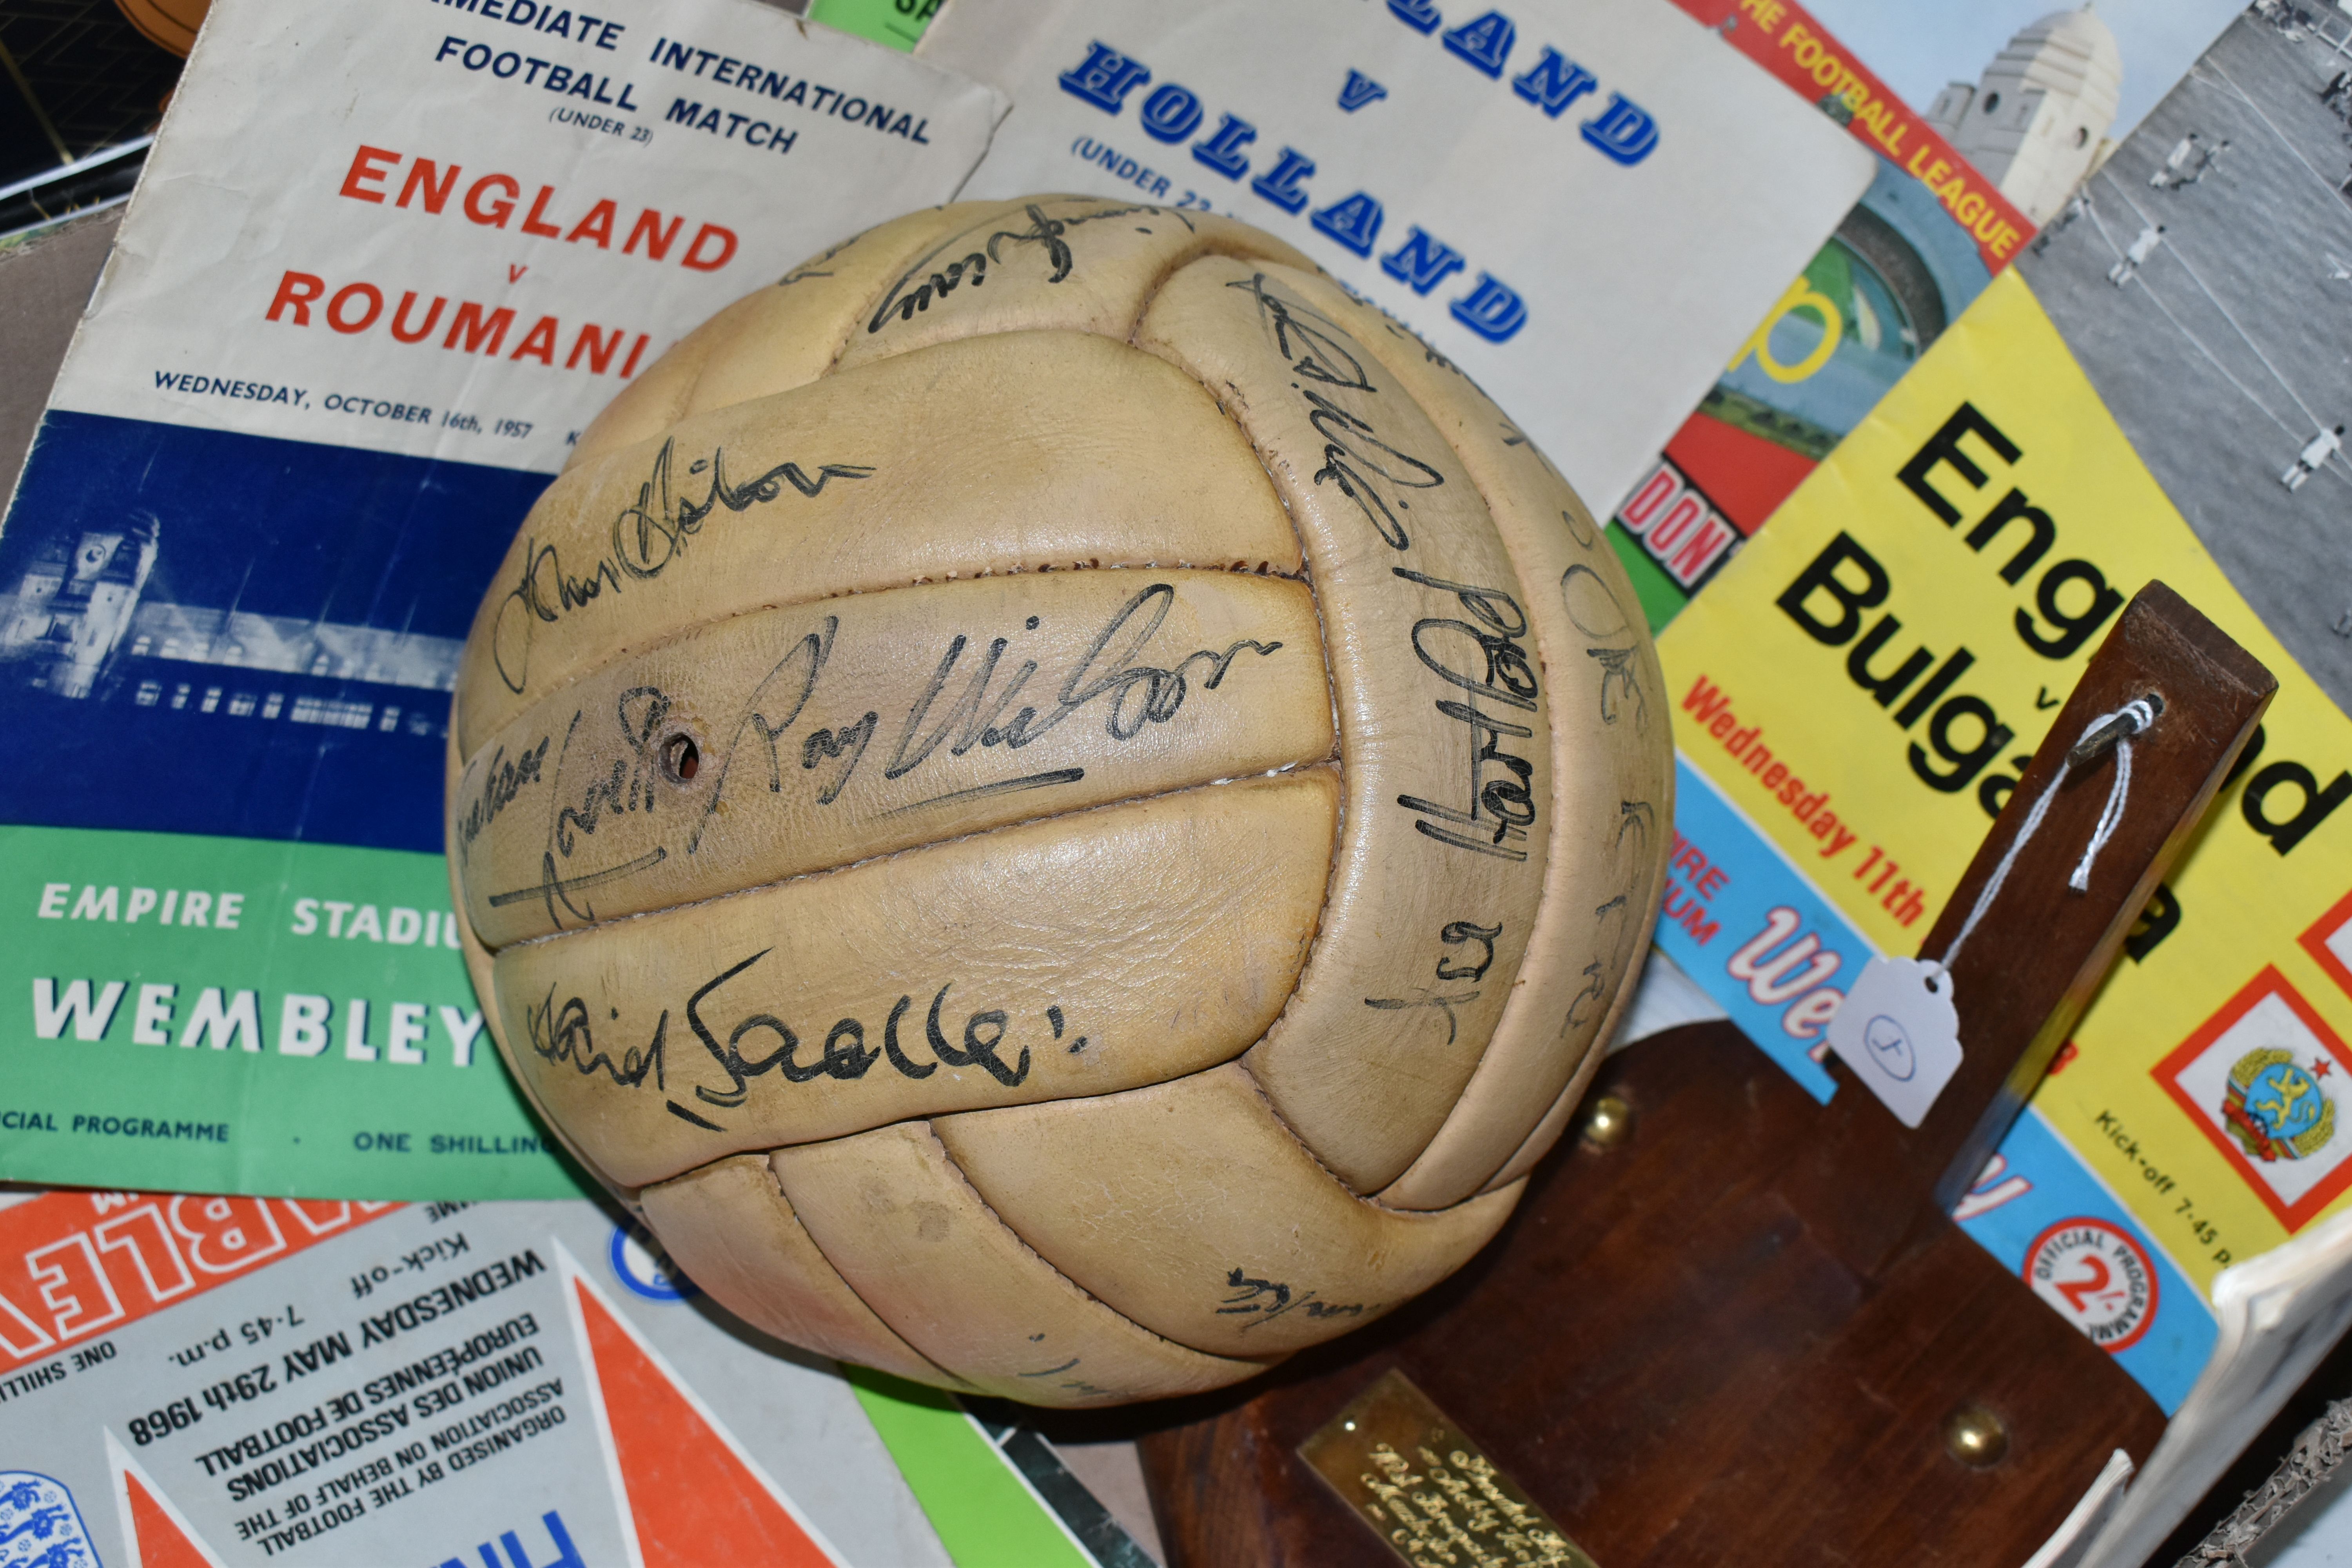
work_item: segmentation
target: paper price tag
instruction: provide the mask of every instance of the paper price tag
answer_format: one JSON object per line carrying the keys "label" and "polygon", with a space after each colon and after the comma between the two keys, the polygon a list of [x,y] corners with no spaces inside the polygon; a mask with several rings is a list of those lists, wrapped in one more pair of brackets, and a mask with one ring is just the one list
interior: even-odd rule
{"label": "paper price tag", "polygon": [[1868,963],[1829,1024],[1828,1045],[1907,1128],[1917,1127],[1962,1060],[1950,976],[1940,966],[1924,960],[1880,957]]}

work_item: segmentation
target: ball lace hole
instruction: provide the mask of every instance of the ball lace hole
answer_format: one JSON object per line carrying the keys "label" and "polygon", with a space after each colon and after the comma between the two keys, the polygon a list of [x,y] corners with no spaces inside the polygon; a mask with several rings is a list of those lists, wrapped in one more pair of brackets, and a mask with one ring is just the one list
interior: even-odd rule
{"label": "ball lace hole", "polygon": [[665,772],[673,782],[683,783],[692,780],[698,773],[699,764],[699,751],[697,742],[688,735],[680,733],[670,736],[663,744],[660,754]]}

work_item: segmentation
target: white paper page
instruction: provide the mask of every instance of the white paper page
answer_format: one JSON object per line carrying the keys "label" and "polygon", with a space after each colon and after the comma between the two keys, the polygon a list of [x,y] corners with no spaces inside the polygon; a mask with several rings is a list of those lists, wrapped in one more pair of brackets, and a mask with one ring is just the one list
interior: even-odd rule
{"label": "white paper page", "polygon": [[744,0],[615,0],[589,14],[523,0],[320,5],[286,0],[226,0],[213,9],[84,326],[58,378],[52,407],[515,468],[556,468],[572,435],[633,375],[714,311],[859,228],[951,195],[984,146],[1003,100],[938,68]]}
{"label": "white paper page", "polygon": [[713,1310],[643,1233],[587,1201],[414,1206],[78,1191],[47,1194],[10,1209],[0,1224],[0,1561],[66,1568],[207,1560],[222,1565],[514,1564],[813,1561],[947,1568],[950,1559],[851,1388],[827,1361],[775,1345]]}
{"label": "white paper page", "polygon": [[2352,1323],[2352,1215],[2340,1215],[2272,1251],[2227,1270],[2217,1278],[2211,1296],[2220,1331],[2211,1359],[2127,1495],[2124,1506],[2084,1558],[2085,1568],[2137,1568],[2271,1420]]}
{"label": "white paper page", "polygon": [[1152,0],[957,0],[925,37],[920,57],[1003,88],[1016,102],[964,195],[993,198],[1062,190],[1213,209],[1265,227],[1411,325],[1490,392],[1601,516],[1629,489],[1870,182],[1874,161],[1843,131],[1664,0],[1533,0],[1503,12],[1413,0],[1243,0],[1208,5]]}

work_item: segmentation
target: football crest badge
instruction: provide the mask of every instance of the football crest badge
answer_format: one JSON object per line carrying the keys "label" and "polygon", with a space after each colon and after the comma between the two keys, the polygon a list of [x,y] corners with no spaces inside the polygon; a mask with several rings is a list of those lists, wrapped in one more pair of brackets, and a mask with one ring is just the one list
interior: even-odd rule
{"label": "football crest badge", "polygon": [[2231,1068],[2222,1108],[2225,1126],[2249,1156],[2266,1162],[2310,1157],[2327,1146],[2336,1132],[2336,1107],[2320,1083],[2331,1069],[2326,1056],[2315,1057],[2307,1068],[2297,1061],[2293,1052],[2273,1047],[2247,1051]]}
{"label": "football crest badge", "polygon": [[0,1568],[100,1568],[100,1561],[73,1497],[60,1482],[35,1471],[0,1471]]}
{"label": "football crest badge", "polygon": [[2352,1135],[2339,1135],[2336,1094],[2352,1077],[2352,1051],[2275,967],[2266,967],[2153,1069],[2155,1078],[2288,1233],[2301,1229],[2352,1185]]}

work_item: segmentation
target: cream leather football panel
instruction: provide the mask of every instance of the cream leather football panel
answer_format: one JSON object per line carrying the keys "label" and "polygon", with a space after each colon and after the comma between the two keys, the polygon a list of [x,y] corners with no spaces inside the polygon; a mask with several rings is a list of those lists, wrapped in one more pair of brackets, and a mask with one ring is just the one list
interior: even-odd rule
{"label": "cream leather football panel", "polygon": [[877,226],[800,265],[776,283],[739,300],[678,342],[629,384],[584,431],[566,468],[572,468],[660,434],[686,415],[796,387],[827,374],[852,330],[909,257],[927,247],[937,234],[961,221],[956,207],[920,210]]}
{"label": "cream leather football panel", "polygon": [[1552,849],[1527,963],[1484,1057],[1445,1123],[1411,1168],[1381,1194],[1383,1203],[1415,1209],[1443,1208],[1477,1192],[1521,1146],[1586,1058],[1604,1045],[1655,921],[1672,816],[1673,765],[1664,687],[1635,595],[1614,552],[1566,481],[1477,387],[1407,331],[1319,277],[1287,281],[1379,358],[1385,374],[1430,413],[1480,489],[1528,589],[1526,607],[1542,658],[1552,727]]}
{"label": "cream leather football panel", "polygon": [[732,617],[605,666],[523,712],[479,750],[460,782],[454,845],[472,923],[490,947],[683,903],[1013,822],[1330,757],[1329,699],[1311,592],[1290,579],[1220,572],[1098,571],[998,577],[893,590]]}
{"label": "cream leather football panel", "polygon": [[1349,1194],[1276,1119],[1251,1075],[1236,1063],[1177,1081],[1096,1099],[936,1118],[932,1130],[1001,1219],[1057,1269],[1111,1307],[1164,1337],[1200,1350],[1231,1355],[1285,1354],[1381,1316],[1457,1268],[1501,1226],[1518,1198],[1517,1187],[1433,1215],[1402,1213]]}
{"label": "cream leather football panel", "polygon": [[851,1290],[815,1246],[784,1198],[765,1155],[742,1154],[728,1158],[644,1190],[644,1210],[672,1261],[715,1300],[752,1326],[808,1349],[931,1384],[958,1382],[907,1344]]}
{"label": "cream leather football panel", "polygon": [[1066,195],[999,204],[968,204],[950,209],[961,221],[939,232],[881,293],[851,332],[837,362],[843,370],[933,343],[981,335],[1052,327],[1129,340],[1140,309],[1160,281],[1199,256],[1216,254],[1312,268],[1301,254],[1263,232],[1213,215]]}
{"label": "cream leather football panel", "polygon": [[1230,1384],[1263,1369],[1264,1362],[1206,1355],[1156,1337],[1079,1289],[1038,1257],[992,1213],[924,1123],[897,1124],[847,1139],[778,1152],[771,1157],[788,1200],[822,1251],[861,1299],[928,1359],[986,1392],[1042,1405],[1081,1406],[1202,1391]]}
{"label": "cream leather football panel", "polygon": [[1196,1071],[1233,1058],[1264,1034],[1290,993],[1322,906],[1339,796],[1331,768],[1199,789],[946,842],[845,869],[503,950],[496,959],[496,993],[520,1074],[542,1105],[621,1183],[642,1185],[729,1152],[829,1138],[930,1112],[1103,1094]]}
{"label": "cream leather football panel", "polygon": [[1484,1191],[1497,1191],[1519,1181],[1530,1172],[1534,1164],[1553,1149],[1569,1128],[1584,1093],[1606,1056],[1607,1033],[1596,1048],[1590,1052],[1562,1091],[1546,1110],[1526,1139],[1488,1182]]}
{"label": "cream leather football panel", "polygon": [[[530,1104],[540,1124],[549,1131],[583,1170],[633,1212],[640,1212],[635,1190],[616,1181],[588,1156],[567,1128],[551,1115],[549,1108],[533,1091],[513,1050],[499,1005],[494,958],[465,917],[466,900],[453,855],[446,858],[452,897],[450,918],[458,930],[462,960],[481,1010],[486,1029],[507,1071]],[[453,725],[445,752],[445,825],[457,793],[459,766]],[[445,843],[454,843],[454,836],[445,830]]]}
{"label": "cream leather football panel", "polygon": [[1512,1212],[1528,1169],[1569,1127],[1654,920],[1672,790],[1663,687],[1624,574],[1566,483],[1456,370],[1276,239],[1228,220],[1096,198],[1046,196],[921,212],[857,237],[721,313],[632,383],[531,514],[478,616],[453,706],[450,847],[469,964],[500,1049],[538,1109],[719,1300],[775,1334],[910,1377],[1050,1405],[1098,1405],[1215,1388],[1395,1308],[1465,1262]]}
{"label": "cream leather football panel", "polygon": [[1136,340],[1216,388],[1251,437],[1305,542],[1338,702],[1348,795],[1341,847],[1323,929],[1296,998],[1248,1061],[1286,1122],[1359,1193],[1384,1188],[1420,1154],[1472,1072],[1516,980],[1535,916],[1552,830],[1549,721],[1522,584],[1478,490],[1447,443],[1362,345],[1298,295],[1291,270],[1213,258],[1183,268],[1155,295]]}
{"label": "cream leather football panel", "polygon": [[467,755],[529,704],[606,661],[695,626],[765,606],[982,574],[1157,563],[1297,572],[1298,543],[1246,442],[1191,378],[1124,344],[1079,333],[1044,332],[941,345],[774,396],[690,416],[672,432],[567,469],[541,497],[491,582],[458,678],[456,714]]}

